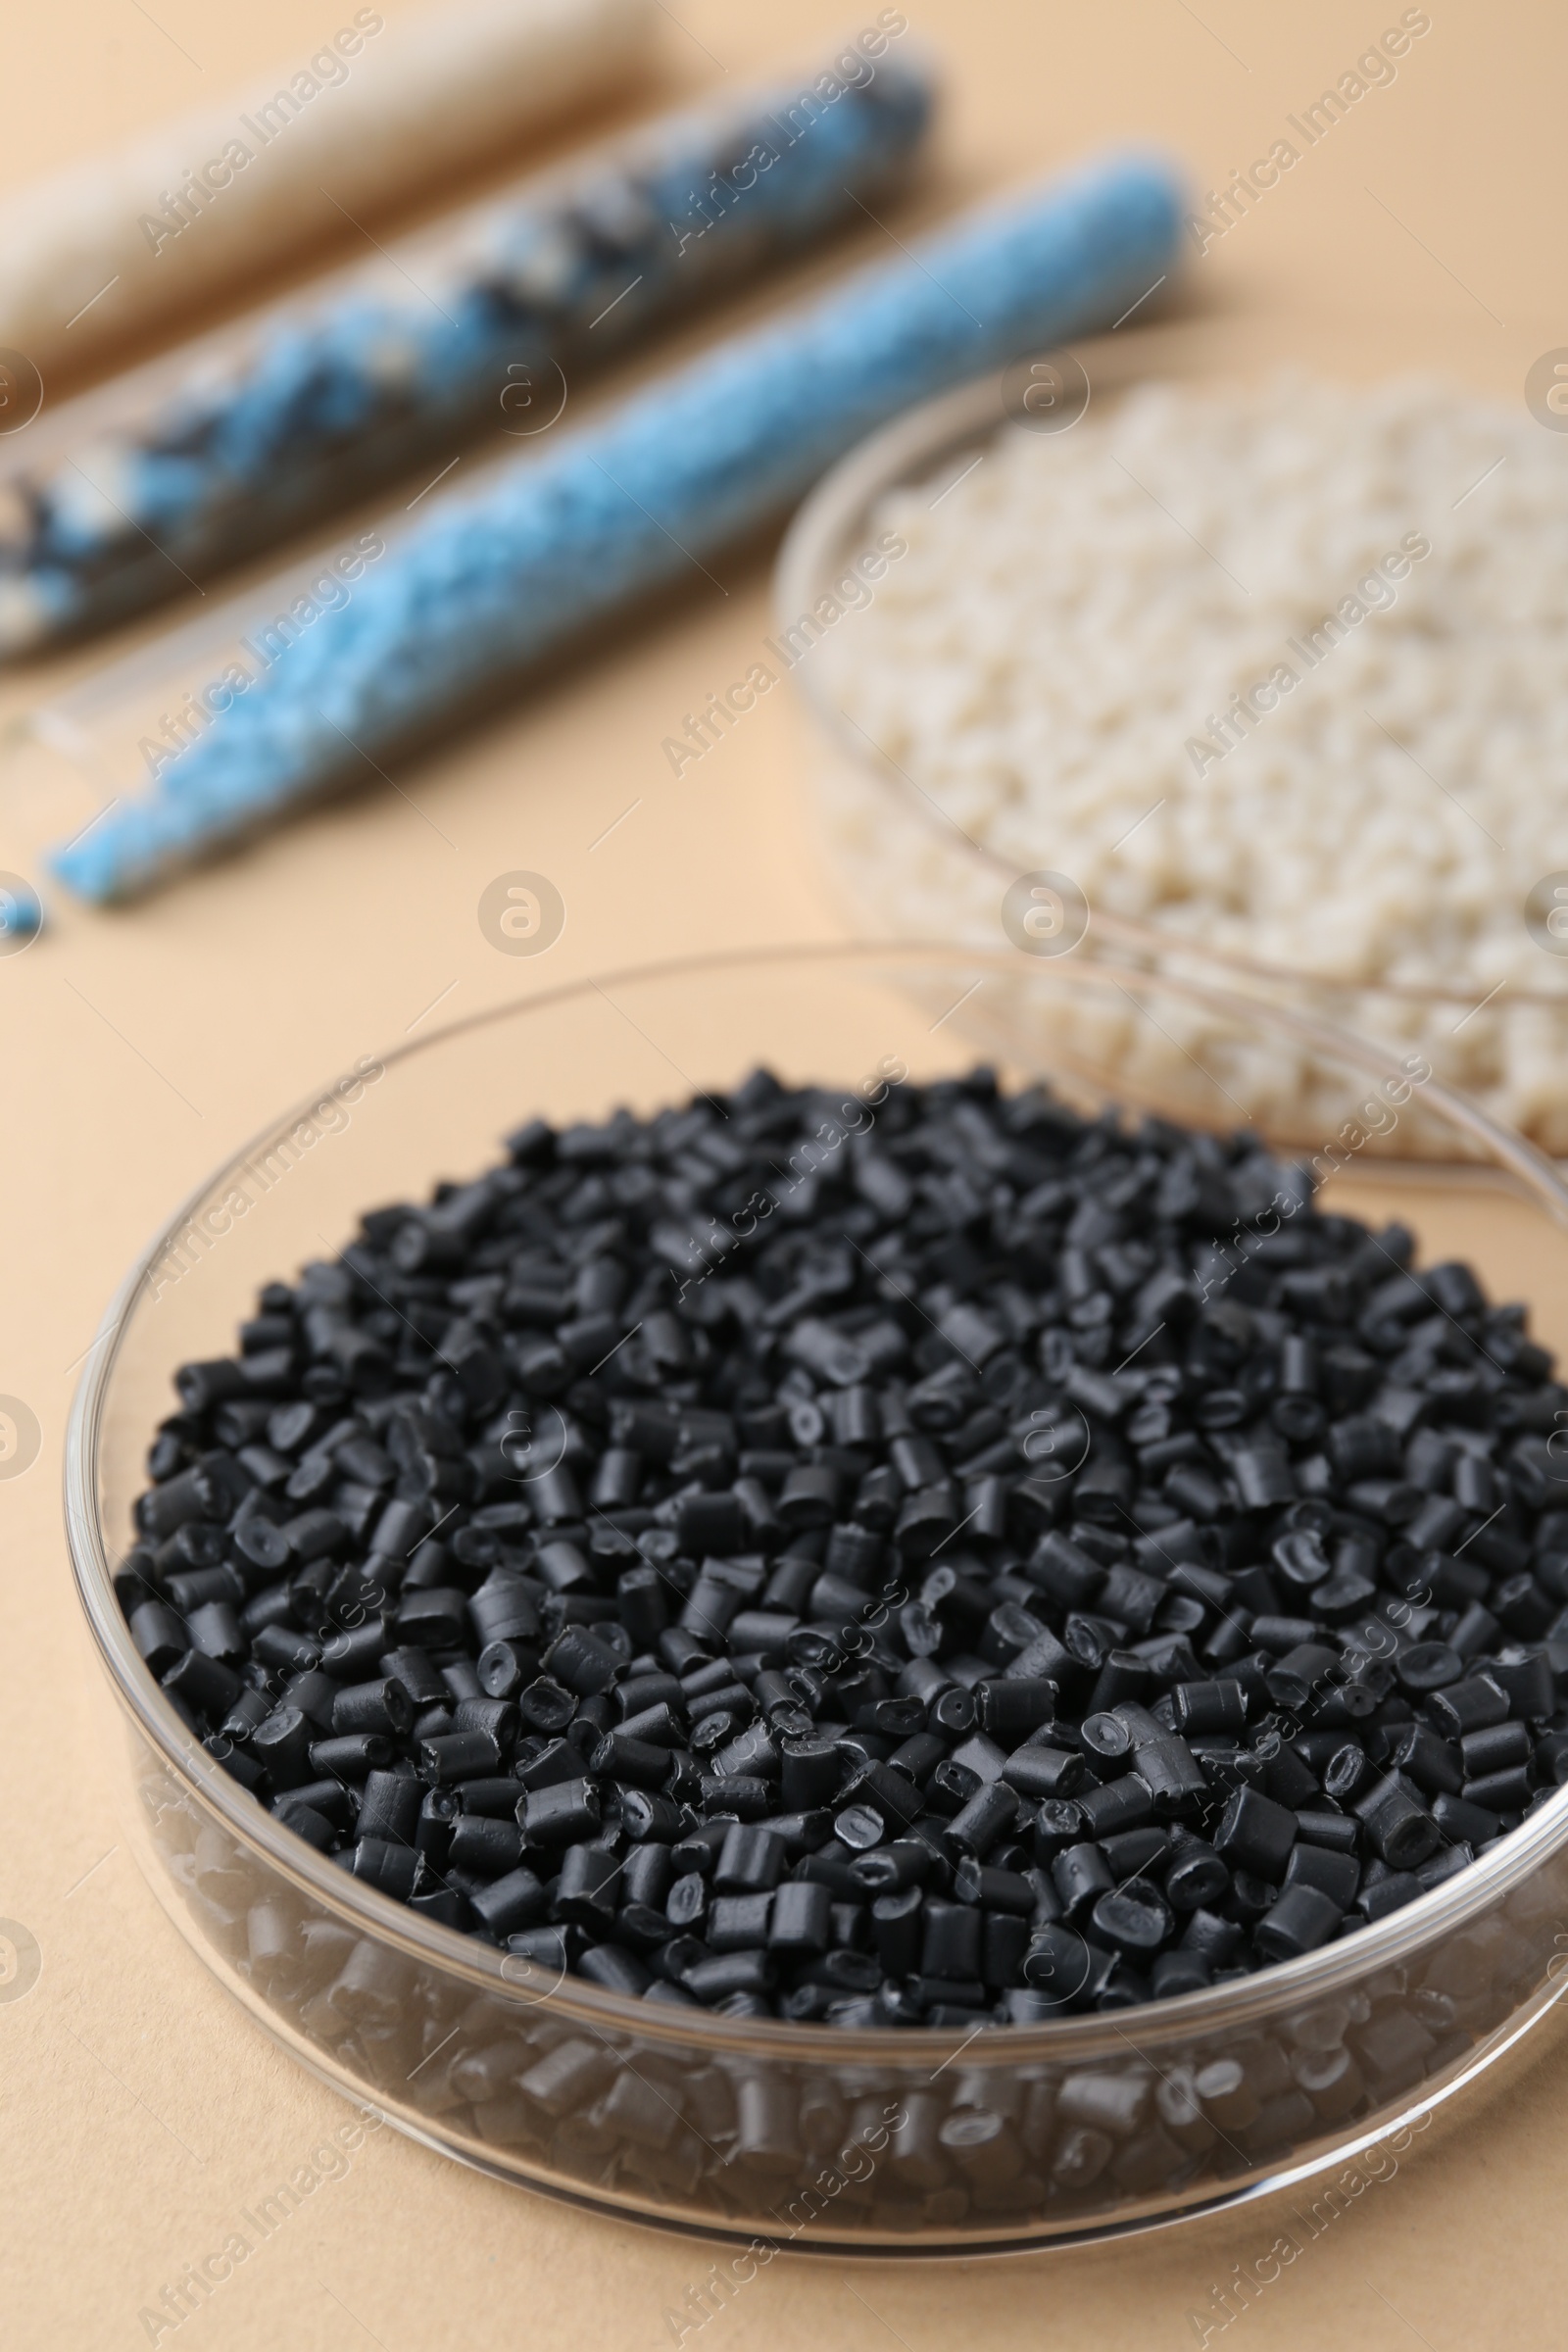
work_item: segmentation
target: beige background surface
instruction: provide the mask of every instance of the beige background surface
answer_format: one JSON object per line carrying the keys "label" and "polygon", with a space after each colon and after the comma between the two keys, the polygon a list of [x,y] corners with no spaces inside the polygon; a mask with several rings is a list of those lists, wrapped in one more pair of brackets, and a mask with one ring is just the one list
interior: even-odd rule
{"label": "beige background surface", "polygon": [[[373,794],[318,814],[134,910],[106,916],[57,904],[48,936],[0,969],[6,1094],[0,1390],[29,1402],[45,1433],[40,1460],[0,1490],[0,1911],[37,1937],[42,1973],[24,1999],[0,2002],[0,2314],[19,2348],[144,2343],[137,2310],[318,2145],[344,2112],[248,2027],[176,1939],[116,1840],[111,1788],[121,1759],[101,1744],[61,1535],[58,1465],[74,1371],[117,1278],[165,1209],[269,1112],[362,1053],[398,1040],[448,990],[436,1019],[552,981],[680,947],[826,936],[839,927],[804,825],[791,714],[778,696],[676,785],[659,743],[707,690],[739,673],[766,626],[764,566],[748,560],[530,703]],[[1348,372],[1432,361],[1512,400],[1535,357],[1568,338],[1560,134],[1566,27],[1557,11],[1433,0],[1431,32],[1243,224],[1190,270],[1187,299],[1225,363],[1282,355]],[[589,2219],[469,2176],[382,2132],[177,2332],[180,2345],[249,2348],[655,2345],[671,2341],[662,2316],[710,2267],[702,2246]],[[910,0],[910,18],[946,54],[953,89],[938,171],[890,221],[900,236],[980,188],[1016,182],[1109,138],[1156,137],[1207,187],[1258,153],[1400,13],[1374,0],[1246,8],[1237,0],[1109,0],[1098,9],[1020,0]],[[1396,2180],[1362,2198],[1229,2332],[1258,2351],[1348,2338],[1372,2351],[1557,2343],[1568,2273],[1559,2182],[1568,2148],[1568,2050],[1545,2034],[1500,2089],[1429,2132]],[[1113,2249],[966,2268],[777,2263],[701,2339],[729,2346],[1144,2347],[1197,2342],[1186,2314],[1274,2235],[1266,2207]],[[1,179],[15,183],[317,45],[340,19],[312,0],[245,12],[184,0],[54,0],[0,26]],[[736,84],[875,16],[819,0],[681,0],[662,28],[669,88]],[[474,904],[494,873],[522,865],[551,875],[569,907],[565,936],[536,966],[501,960],[478,933]],[[0,866],[26,868],[68,806],[46,769],[12,759],[0,770]],[[5,685],[0,718],[85,666],[77,661]],[[742,297],[729,318],[764,309],[770,287]],[[851,249],[887,249],[869,226]]]}

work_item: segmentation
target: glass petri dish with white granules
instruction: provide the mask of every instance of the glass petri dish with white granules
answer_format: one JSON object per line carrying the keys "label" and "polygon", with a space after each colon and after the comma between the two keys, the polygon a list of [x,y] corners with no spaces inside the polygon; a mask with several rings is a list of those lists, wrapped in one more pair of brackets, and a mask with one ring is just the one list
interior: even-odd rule
{"label": "glass petri dish with white granules", "polygon": [[[824,849],[856,919],[869,929],[1120,956],[1264,991],[1430,1057],[1436,1070],[1553,1153],[1568,1153],[1568,698],[1560,681],[1568,612],[1568,444],[1532,416],[1418,375],[1352,389],[1283,372],[1255,381],[1141,381],[1123,355],[1104,346],[1045,357],[915,411],[852,453],[801,510],[778,563],[775,636],[809,719]],[[1038,912],[1022,937],[1003,902],[1033,885]],[[1198,1017],[1170,1041],[1172,1068],[1204,1046]],[[1241,1106],[1278,1116],[1268,1071]],[[1310,1099],[1310,1123],[1329,1121],[1339,1100],[1324,1083]],[[1417,1121],[1393,1148],[1434,1148]]]}

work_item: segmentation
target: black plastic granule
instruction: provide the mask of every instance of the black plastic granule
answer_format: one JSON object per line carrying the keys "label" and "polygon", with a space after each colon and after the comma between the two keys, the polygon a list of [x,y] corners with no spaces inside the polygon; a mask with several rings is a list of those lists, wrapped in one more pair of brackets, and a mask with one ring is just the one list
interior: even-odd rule
{"label": "black plastic granule", "polygon": [[729,1099],[557,1132],[532,1121],[490,1174],[368,1215],[343,1257],[264,1289],[237,1356],[182,1367],[117,1585],[138,1649],[185,1724],[265,1807],[358,1878],[429,1918],[616,1990],[669,2003],[851,2025],[968,2025],[1172,1997],[1323,1946],[1446,1881],[1568,1779],[1568,1396],[1515,1306],[1490,1307],[1465,1266],[1414,1270],[1411,1236],[1318,1213],[1307,1178],[1240,1139],[1079,1118],[1041,1089],[1005,1098],[984,1070],[922,1088],[881,1082],[850,1099],[755,1075]]}

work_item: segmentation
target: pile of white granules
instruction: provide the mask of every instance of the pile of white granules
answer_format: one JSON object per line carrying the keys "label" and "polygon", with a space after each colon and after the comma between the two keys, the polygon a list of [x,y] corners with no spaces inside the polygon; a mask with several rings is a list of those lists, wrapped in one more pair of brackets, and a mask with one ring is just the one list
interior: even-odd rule
{"label": "pile of white granules", "polygon": [[[1142,919],[1198,946],[1373,989],[1390,982],[1459,992],[1430,1005],[1355,994],[1318,999],[1339,1019],[1423,1045],[1441,1073],[1560,1152],[1568,1149],[1568,964],[1527,929],[1525,901],[1543,878],[1568,866],[1568,443],[1531,417],[1422,380],[1353,390],[1291,378],[1241,391],[1149,386],[1057,436],[1006,427],[956,484],[956,462],[883,496],[869,523],[906,538],[909,552],[818,655],[829,699],[973,840],[1018,872],[1046,868],[1071,876],[1094,910]],[[968,852],[928,815],[876,847],[881,900],[910,922],[929,922]],[[1520,1004],[1520,991],[1563,995],[1564,1010]],[[975,903],[969,878],[949,905]]]}

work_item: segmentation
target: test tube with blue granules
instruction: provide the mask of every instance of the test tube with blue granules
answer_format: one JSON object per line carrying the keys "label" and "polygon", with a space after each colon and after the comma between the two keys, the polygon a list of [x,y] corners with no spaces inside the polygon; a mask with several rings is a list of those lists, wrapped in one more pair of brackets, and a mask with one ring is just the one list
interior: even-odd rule
{"label": "test tube with blue granules", "polygon": [[[349,773],[372,773],[508,693],[531,670],[691,578],[788,508],[849,447],[900,410],[1019,357],[1110,324],[1167,279],[1182,220],[1180,181],[1156,158],[1108,161],[974,216],[762,326],[731,338],[610,411],[368,534],[348,557],[348,570],[296,601],[282,580],[201,623],[202,685],[195,642],[163,649],[161,678],[184,674],[199,691],[143,751],[145,772],[50,858],[52,869],[81,897],[123,898],[271,820]],[[240,658],[218,669],[218,631],[227,631]]]}
{"label": "test tube with blue granules", "polygon": [[816,74],[664,122],[479,208],[353,270],[70,404],[17,442],[9,475],[0,478],[0,660],[113,623],[337,511],[415,466],[454,455],[486,428],[526,437],[554,421],[578,374],[721,289],[864,215],[911,164],[931,118],[932,77],[921,62],[893,55],[880,32]]}

